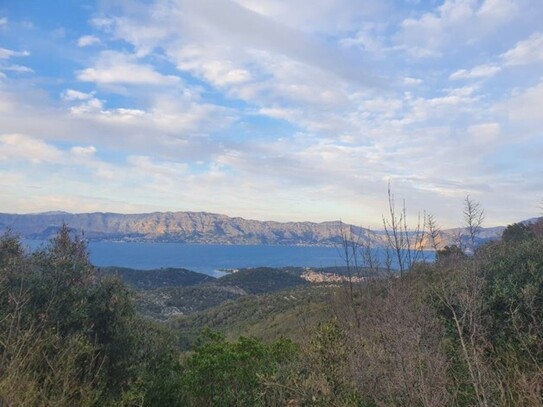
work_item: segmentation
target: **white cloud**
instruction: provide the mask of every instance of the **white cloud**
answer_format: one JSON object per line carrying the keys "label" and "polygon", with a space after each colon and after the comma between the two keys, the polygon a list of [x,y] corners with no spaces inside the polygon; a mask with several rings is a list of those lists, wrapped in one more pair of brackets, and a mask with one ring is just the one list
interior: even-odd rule
{"label": "white cloud", "polygon": [[474,104],[479,100],[474,87],[461,87],[447,90],[445,95],[427,98],[420,97],[413,99],[409,98],[406,102],[410,108],[410,112],[404,118],[405,123],[423,122],[429,120],[441,120],[447,122],[460,115],[473,112]]}
{"label": "white cloud", "polygon": [[477,16],[478,16],[484,19],[487,19],[493,22],[500,22],[507,21],[514,17],[520,11],[519,2],[514,0],[484,0],[481,5],[477,12]]}
{"label": "white cloud", "polygon": [[377,0],[314,0],[310,2],[303,0],[237,0],[236,2],[245,7],[260,14],[285,23],[293,27],[300,27],[305,30],[312,31],[346,31],[358,28],[361,20],[382,15],[387,9],[385,2]]}
{"label": "white cloud", "polygon": [[[135,45],[137,55],[145,54],[156,48],[165,49],[167,54],[173,57],[186,51],[181,48],[189,46],[196,48],[216,49],[231,56],[226,59],[239,64],[247,63],[259,65],[256,50],[285,57],[303,64],[327,71],[344,80],[360,83],[373,84],[378,81],[367,68],[351,58],[341,50],[300,30],[227,0],[221,0],[211,3],[180,0],[176,2],[158,1],[151,11],[132,19],[120,18],[109,21],[108,29],[113,31],[115,35]],[[253,56],[247,61],[248,54]]]}
{"label": "white cloud", "polygon": [[409,77],[405,77],[404,79],[403,77],[403,83],[407,85],[419,85],[424,82],[423,81],[422,79],[418,78]]}
{"label": "white cloud", "polygon": [[543,33],[539,32],[535,32],[527,39],[519,42],[511,49],[501,55],[506,65],[524,65],[537,62],[543,62]]}
{"label": "white cloud", "polygon": [[466,79],[471,79],[488,78],[493,76],[501,71],[501,67],[496,65],[488,64],[486,65],[480,65],[473,68],[469,70],[461,69],[456,71],[450,75],[449,79],[453,80]]}
{"label": "white cloud", "polygon": [[85,47],[100,44],[101,42],[99,38],[93,35],[84,35],[86,36],[82,36],[78,39],[77,43],[79,47]]}
{"label": "white cloud", "polygon": [[0,19],[0,27],[6,27],[8,24],[8,19],[7,17],[3,17],[1,18]]}
{"label": "white cloud", "polygon": [[[73,41],[57,41],[91,62],[75,74],[81,82],[50,98],[59,83],[70,83],[70,78],[57,76],[56,81],[42,81],[38,67],[35,78],[4,74],[0,91],[0,118],[3,133],[22,133],[28,138],[0,144],[3,169],[16,170],[46,190],[31,205],[72,208],[87,201],[95,210],[172,209],[212,210],[248,217],[284,219],[323,219],[352,217],[362,222],[378,221],[390,177],[409,204],[447,216],[458,210],[464,193],[484,193],[492,205],[489,211],[506,208],[517,198],[524,168],[541,168],[538,159],[515,160],[509,156],[510,147],[540,133],[542,96],[539,87],[525,88],[539,72],[536,67],[524,66],[521,77],[505,71],[492,81],[479,80],[497,75],[532,31],[537,12],[519,14],[527,0],[454,0],[406,3],[358,0],[219,0],[215,1],[159,0],[144,4],[130,0],[114,3],[102,2],[93,25],[100,33]],[[539,61],[532,43],[529,52],[517,52],[516,61]],[[405,55],[432,56],[436,59],[414,61]],[[451,80],[475,80],[451,89]],[[541,185],[540,174],[525,177],[531,183]],[[4,50],[5,61],[18,51]],[[90,47],[96,40],[101,37],[103,47]],[[19,199],[13,204],[30,205]],[[377,71],[384,79],[371,75]]]}
{"label": "white cloud", "polygon": [[94,156],[97,150],[94,146],[85,146],[87,147],[79,146],[75,146],[70,149],[70,150],[75,156],[84,158]]}
{"label": "white cloud", "polygon": [[179,84],[181,80],[177,77],[172,75],[163,75],[156,71],[151,65],[139,63],[136,57],[123,53],[112,51],[105,51],[100,54],[96,63],[92,68],[88,68],[77,72],[77,79],[84,82],[92,82],[109,85],[115,84],[128,85],[154,85],[163,86]]}
{"label": "white cloud", "polygon": [[0,59],[8,59],[12,57],[27,56],[31,54],[27,51],[16,51],[4,48],[0,48]]}
{"label": "white cloud", "polygon": [[221,143],[212,143],[208,138],[209,134],[228,127],[237,116],[234,110],[199,101],[197,92],[158,88],[155,92],[145,88],[137,91],[146,102],[140,107],[128,105],[124,107],[110,107],[107,100],[100,98],[93,92],[81,92],[73,89],[62,92],[63,106],[59,106],[55,101],[44,97],[33,89],[7,91],[9,82],[7,86],[0,90],[0,121],[4,132],[17,132],[30,135],[37,138],[74,143],[92,144],[98,148],[113,149],[117,151],[128,151],[132,154],[151,154],[163,157],[183,157],[196,160],[209,160],[221,147]]}
{"label": "white cloud", "polygon": [[521,124],[524,126],[530,126],[534,124],[537,132],[541,133],[541,125],[543,125],[543,109],[540,107],[543,106],[543,80],[540,83],[526,89],[514,91],[507,101],[502,106],[505,114],[513,121]]}
{"label": "white cloud", "polygon": [[60,150],[46,143],[39,139],[19,134],[4,134],[0,136],[0,160],[4,161],[16,159],[20,159],[27,160],[36,164],[43,162],[58,162],[63,153]]}
{"label": "white cloud", "polygon": [[465,45],[466,41],[472,44],[483,40],[494,32],[500,27],[518,17],[520,9],[518,4],[511,0],[486,0],[482,1],[476,0],[446,0],[432,12],[427,12],[416,18],[410,17],[404,20],[401,25],[402,29],[397,38],[407,52],[413,57],[420,58],[441,55],[460,45]]}
{"label": "white cloud", "polygon": [[219,87],[242,84],[251,80],[251,75],[248,70],[238,67],[231,61],[223,59],[212,59],[204,57],[201,48],[194,46],[188,46],[176,53],[180,60],[178,65],[178,69],[186,71],[196,72],[202,75],[208,81]]}
{"label": "white cloud", "polygon": [[501,131],[501,127],[499,123],[485,123],[474,125],[468,127],[468,132],[475,141],[482,146],[491,147],[496,141]]}
{"label": "white cloud", "polygon": [[61,95],[62,99],[66,101],[75,101],[77,100],[81,101],[88,100],[94,98],[94,96],[95,92],[87,93],[86,93],[71,89],[66,89]]}
{"label": "white cloud", "polygon": [[1,66],[0,64],[0,70],[5,71],[20,73],[33,73],[34,71],[30,68],[26,66],[18,65],[7,65]]}
{"label": "white cloud", "polygon": [[174,181],[187,172],[188,166],[184,163],[176,163],[165,161],[156,163],[149,156],[129,156],[127,159],[127,163],[131,165],[132,170],[146,175]]}
{"label": "white cloud", "polygon": [[[8,72],[23,73],[32,73],[34,72],[31,68],[24,66],[16,64],[10,64],[9,60],[14,57],[25,57],[31,54],[27,51],[16,51],[9,49],[4,48],[0,48],[0,71]],[[2,74],[2,77],[6,78],[6,75]]]}
{"label": "white cloud", "polygon": [[67,101],[76,100],[83,101],[76,105],[70,107],[70,112],[75,115],[80,115],[96,113],[102,113],[104,108],[104,101],[94,97],[83,99],[66,99]]}

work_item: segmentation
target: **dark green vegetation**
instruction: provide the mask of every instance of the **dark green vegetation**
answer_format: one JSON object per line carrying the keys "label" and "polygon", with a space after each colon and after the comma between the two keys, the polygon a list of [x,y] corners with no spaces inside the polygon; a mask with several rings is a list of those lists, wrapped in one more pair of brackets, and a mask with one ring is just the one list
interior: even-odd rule
{"label": "dark green vegetation", "polygon": [[138,404],[142,400],[153,401],[166,399],[170,381],[179,364],[172,335],[159,326],[137,316],[128,290],[116,279],[96,279],[93,267],[89,262],[85,244],[79,238],[71,239],[67,228],[62,228],[49,246],[30,255],[25,253],[18,239],[8,234],[0,238],[0,405],[83,405]]}
{"label": "dark green vegetation", "polygon": [[333,296],[338,292],[336,287],[318,286],[304,286],[286,291],[282,291],[258,296],[254,295],[244,296],[235,301],[229,301],[214,307],[188,315],[175,317],[169,321],[169,325],[177,332],[181,334],[183,349],[187,348],[196,340],[203,329],[209,328],[224,335],[230,340],[235,340],[241,335],[247,335],[263,339],[267,342],[285,337],[295,340],[308,335],[310,330],[319,322],[334,317],[334,308],[330,306]]}
{"label": "dark green vegetation", "polygon": [[242,269],[237,272],[228,274],[218,280],[221,285],[236,286],[244,290],[248,293],[257,294],[277,291],[301,285],[307,284],[306,280],[299,277],[300,269],[295,269],[293,272],[288,269],[256,268],[254,269]]}
{"label": "dark green vegetation", "polygon": [[186,286],[201,284],[210,281],[215,280],[213,277],[181,268],[164,268],[148,270],[138,270],[120,267],[105,267],[98,270],[96,274],[106,277],[117,277],[128,285],[141,289],[151,289],[159,287]]}
{"label": "dark green vegetation", "polygon": [[[0,239],[0,405],[257,406],[541,406],[543,397],[543,241],[536,225],[507,227],[502,241],[479,247],[471,255],[454,246],[440,252],[436,263],[413,263],[402,276],[381,276],[363,282],[309,285],[294,271],[266,269],[241,271],[222,278],[203,282],[184,272],[177,274],[181,280],[190,276],[185,285],[130,291],[116,278],[98,277],[89,262],[84,243],[62,229],[47,248],[31,255],[24,252],[17,238],[7,234]],[[186,313],[159,323],[136,311],[135,297],[141,309],[156,307],[154,314],[164,316],[159,309],[170,306]],[[131,275],[135,286],[146,279]],[[161,275],[155,285],[169,280]]]}
{"label": "dark green vegetation", "polygon": [[278,291],[310,284],[299,276],[305,271],[301,268],[278,269],[264,268],[243,269],[217,278],[181,269],[159,269],[157,275],[153,276],[153,270],[137,270],[129,269],[109,268],[99,274],[112,275],[117,276],[123,281],[137,289],[135,293],[137,307],[140,312],[155,319],[166,319],[176,315],[186,315],[220,305],[225,302],[247,296]]}

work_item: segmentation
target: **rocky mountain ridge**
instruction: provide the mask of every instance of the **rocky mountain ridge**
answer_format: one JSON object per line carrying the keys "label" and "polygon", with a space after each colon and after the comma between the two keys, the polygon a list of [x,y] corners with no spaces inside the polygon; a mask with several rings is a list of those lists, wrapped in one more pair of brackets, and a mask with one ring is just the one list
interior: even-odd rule
{"label": "rocky mountain ridge", "polygon": [[[368,242],[375,247],[385,244],[386,237],[382,231],[374,231],[336,221],[318,223],[308,222],[282,222],[249,220],[242,218],[204,212],[158,212],[142,214],[92,213],[75,214],[64,212],[48,212],[33,214],[0,214],[0,232],[9,229],[26,239],[47,239],[56,234],[63,222],[76,231],[83,232],[87,240],[159,242],[175,242],[191,244],[277,245],[338,246],[342,241],[342,234],[349,230],[362,241]],[[453,244],[462,233],[462,228],[442,230],[441,245]],[[482,228],[480,236],[481,240],[492,240],[500,237],[505,227]],[[425,241],[424,246],[429,248],[429,242]]]}
{"label": "rocky mountain ridge", "polygon": [[[34,239],[46,239],[55,234],[59,227],[64,223],[74,230],[84,232],[85,237],[90,240],[172,242],[200,244],[275,245],[312,245],[331,246],[341,243],[342,222],[325,222],[321,223],[303,222],[288,222],[260,221],[229,217],[224,215],[201,212],[159,212],[143,214],[89,213],[74,214],[62,212],[50,212],[44,213],[19,215],[15,214],[0,214],[0,230],[10,229],[25,238]],[[364,228],[353,227],[356,234],[373,239],[378,235]]]}

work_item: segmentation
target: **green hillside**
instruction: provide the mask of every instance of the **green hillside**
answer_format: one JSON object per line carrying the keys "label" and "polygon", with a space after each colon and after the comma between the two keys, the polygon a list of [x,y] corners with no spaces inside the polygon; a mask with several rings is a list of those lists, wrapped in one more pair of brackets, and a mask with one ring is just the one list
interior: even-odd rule
{"label": "green hillside", "polygon": [[[8,234],[0,237],[0,405],[87,406],[441,406],[542,406],[543,396],[543,241],[539,228],[512,226],[505,230],[502,241],[479,247],[471,254],[457,247],[439,251],[435,263],[413,263],[401,274],[381,276],[357,283],[302,284],[297,270],[246,270],[200,284],[149,289],[129,289],[116,277],[102,276],[89,262],[85,243],[63,227],[48,246],[29,254],[18,239]],[[186,310],[184,315],[162,313],[168,307]]]}
{"label": "green hillside", "polygon": [[139,289],[151,289],[159,287],[184,286],[196,285],[215,280],[212,276],[180,268],[164,268],[147,270],[143,270],[121,267],[103,267],[98,270],[97,274],[107,277],[118,277],[126,284]]}
{"label": "green hillside", "polygon": [[189,314],[207,309],[211,307],[217,306],[225,301],[234,300],[248,294],[241,289],[234,287],[211,284],[201,284],[203,285],[181,286],[167,287],[135,292],[136,303],[139,311],[143,314],[159,320],[166,319],[179,314]]}
{"label": "green hillside", "polygon": [[185,347],[194,341],[205,328],[222,333],[229,339],[235,340],[240,336],[253,336],[269,342],[282,337],[287,337],[293,339],[302,338],[319,322],[333,317],[335,310],[331,305],[332,299],[338,292],[338,287],[327,285],[316,285],[304,286],[262,295],[248,295],[199,312],[184,316],[179,316],[170,321],[169,325],[179,333]]}
{"label": "green hillside", "polygon": [[255,294],[267,293],[285,289],[300,285],[305,285],[309,283],[300,277],[300,269],[277,269],[261,267],[262,268],[243,269],[226,275],[218,279],[215,283],[222,286],[235,286],[244,290],[248,293]]}
{"label": "green hillside", "polygon": [[262,268],[244,269],[216,278],[182,269],[138,270],[114,267],[101,270],[102,276],[116,276],[135,289],[134,293],[138,310],[143,314],[158,320],[163,320],[178,315],[185,315],[215,307],[227,301],[234,300],[245,296],[269,293],[310,284],[305,280],[301,278],[302,269],[293,268],[283,269]]}

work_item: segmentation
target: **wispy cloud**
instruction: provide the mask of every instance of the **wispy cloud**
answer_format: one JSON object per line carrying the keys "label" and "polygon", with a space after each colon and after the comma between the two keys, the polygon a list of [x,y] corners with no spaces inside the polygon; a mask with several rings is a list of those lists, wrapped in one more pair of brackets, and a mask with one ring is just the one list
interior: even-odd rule
{"label": "wispy cloud", "polygon": [[139,63],[135,57],[127,54],[114,51],[102,51],[93,67],[82,70],[77,73],[77,78],[81,81],[107,85],[116,84],[149,85],[169,85],[179,83],[180,79],[178,77],[170,75],[163,75],[157,72],[151,65]]}
{"label": "wispy cloud", "polygon": [[100,44],[101,42],[99,38],[93,35],[85,35],[80,37],[77,41],[77,45],[80,47],[85,47]]}
{"label": "wispy cloud", "polygon": [[494,65],[483,65],[477,66],[469,70],[463,69],[458,70],[451,74],[450,77],[451,80],[466,79],[476,79],[492,77],[502,70],[500,66]]}
{"label": "wispy cloud", "polygon": [[539,62],[543,62],[543,33],[539,32],[531,34],[528,39],[520,41],[511,49],[504,53],[502,57],[506,65],[524,65]]}
{"label": "wispy cloud", "polygon": [[27,51],[16,51],[9,49],[4,48],[0,48],[0,59],[8,59],[13,57],[28,56],[31,54]]}
{"label": "wispy cloud", "polygon": [[[80,10],[73,22],[51,16],[6,14],[0,21],[5,40],[0,51],[0,183],[9,185],[3,210],[18,211],[83,208],[123,211],[162,210],[207,210],[254,218],[327,220],[336,218],[372,226],[380,219],[388,179],[412,207],[429,209],[451,226],[460,222],[461,197],[469,192],[485,205],[490,223],[509,222],[532,216],[538,192],[527,187],[541,184],[542,163],[533,153],[541,150],[541,77],[543,8],[527,0],[447,0],[436,2],[391,2],[359,0],[239,0],[195,1],[186,0],[129,0],[113,4],[102,1],[97,8]],[[41,187],[30,192],[16,186],[29,184]],[[50,33],[62,26],[64,35],[56,38]],[[36,199],[22,199],[31,192]]]}

